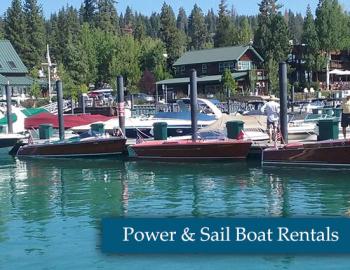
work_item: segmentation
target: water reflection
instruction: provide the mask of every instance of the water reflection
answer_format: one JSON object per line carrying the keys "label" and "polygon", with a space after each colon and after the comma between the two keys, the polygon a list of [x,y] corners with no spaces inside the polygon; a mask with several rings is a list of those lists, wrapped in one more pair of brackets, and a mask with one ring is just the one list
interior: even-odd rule
{"label": "water reflection", "polygon": [[[225,163],[160,163],[127,161],[107,159],[37,159],[19,160],[5,157],[0,163],[0,253],[23,251],[24,255],[56,254],[57,247],[61,255],[66,253],[58,247],[63,246],[73,254],[81,249],[84,253],[91,246],[90,256],[96,256],[96,233],[101,217],[106,216],[151,217],[188,217],[197,216],[221,217],[242,216],[246,217],[265,216],[289,216],[344,215],[350,208],[350,183],[348,179],[348,171],[333,170],[287,169],[261,169],[259,164],[243,162]],[[4,247],[14,247],[15,251],[8,250]],[[288,265],[288,260],[280,264]]]}

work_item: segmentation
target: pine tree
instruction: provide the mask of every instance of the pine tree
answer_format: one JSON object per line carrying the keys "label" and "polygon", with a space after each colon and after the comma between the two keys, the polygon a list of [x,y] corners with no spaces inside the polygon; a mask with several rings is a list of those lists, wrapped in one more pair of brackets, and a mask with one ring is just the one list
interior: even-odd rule
{"label": "pine tree", "polygon": [[160,38],[164,43],[166,47],[167,52],[167,56],[168,68],[171,69],[174,62],[180,56],[184,49],[185,42],[184,38],[176,27],[176,22],[174,13],[171,7],[165,3],[164,3],[162,7],[161,15],[160,20],[161,25],[160,32]]}
{"label": "pine tree", "polygon": [[139,41],[143,40],[145,38],[146,34],[146,27],[143,19],[141,15],[136,18],[136,22],[134,28],[134,38]]}
{"label": "pine tree", "polygon": [[227,95],[228,93],[228,92],[233,95],[236,93],[237,83],[234,78],[233,78],[230,70],[229,69],[225,69],[223,74],[222,75],[222,79],[221,79],[224,95]]}
{"label": "pine tree", "polygon": [[95,13],[96,9],[96,0],[84,0],[83,4],[83,8],[82,12],[83,22],[86,22],[90,24],[91,25],[93,24],[94,20]]}
{"label": "pine tree", "polygon": [[222,47],[229,46],[235,44],[236,40],[236,35],[235,30],[234,28],[226,7],[226,0],[221,0],[219,7],[219,16],[218,18],[216,30],[214,38],[214,46],[217,47]]}
{"label": "pine tree", "polygon": [[5,32],[4,28],[5,26],[4,25],[4,21],[2,17],[0,17],[0,38],[1,40],[4,36],[4,30]]}
{"label": "pine tree", "polygon": [[246,45],[250,43],[252,39],[253,35],[253,33],[247,17],[245,17],[241,20],[240,25],[240,29],[238,35],[238,43],[244,45]]}
{"label": "pine tree", "polygon": [[304,51],[305,65],[306,69],[308,73],[308,78],[310,84],[311,81],[311,71],[320,71],[320,67],[319,62],[320,62],[319,47],[319,43],[317,34],[314,20],[310,6],[308,5],[306,13],[305,21],[303,27],[303,34],[301,38],[301,41],[305,47]]}
{"label": "pine tree", "polygon": [[278,70],[278,62],[286,60],[290,49],[289,42],[289,34],[287,25],[283,17],[277,10],[281,7],[277,4],[277,0],[262,0],[259,5],[258,28],[254,37],[254,44],[265,60],[265,67],[267,70],[269,78],[269,92],[277,91],[278,83],[276,77],[276,70]]}
{"label": "pine tree", "polygon": [[188,28],[188,32],[190,40],[189,46],[192,50],[193,49],[197,50],[205,48],[206,43],[208,38],[207,27],[204,20],[204,14],[203,14],[201,9],[195,4],[193,9],[189,18]]}
{"label": "pine tree", "polygon": [[107,33],[111,33],[114,34],[119,33],[119,26],[118,22],[119,22],[116,9],[115,7],[116,1],[114,0],[98,0],[97,3],[97,10],[95,18],[96,22],[96,26]]}
{"label": "pine tree", "polygon": [[152,13],[149,19],[150,24],[150,28],[148,32],[149,37],[158,38],[160,37],[160,27],[161,29],[160,15],[156,13]]}
{"label": "pine tree", "polygon": [[[26,37],[26,24],[24,14],[22,9],[21,0],[13,0],[11,6],[6,13],[4,29],[4,35],[6,39],[10,40],[17,53],[22,57],[24,57],[28,45]],[[29,64],[26,61],[25,64]]]}
{"label": "pine tree", "polygon": [[188,19],[185,11],[183,7],[180,7],[177,18],[177,23],[176,21],[177,28],[181,31],[182,31],[187,34],[188,32]]}
{"label": "pine tree", "polygon": [[42,10],[38,5],[36,0],[25,0],[24,7],[24,11],[26,23],[26,27],[27,31],[26,33],[28,41],[28,49],[25,53],[23,59],[29,68],[33,68],[35,66],[40,66],[45,54],[45,50],[46,46],[44,21]]}
{"label": "pine tree", "polygon": [[208,36],[208,41],[209,43],[213,43],[213,39],[215,34],[216,28],[216,22],[217,18],[213,10],[214,9],[210,9],[205,17],[205,22],[207,26]]}
{"label": "pine tree", "polygon": [[129,27],[133,27],[135,24],[135,18],[134,14],[132,10],[129,6],[127,6],[124,17],[124,25]]}

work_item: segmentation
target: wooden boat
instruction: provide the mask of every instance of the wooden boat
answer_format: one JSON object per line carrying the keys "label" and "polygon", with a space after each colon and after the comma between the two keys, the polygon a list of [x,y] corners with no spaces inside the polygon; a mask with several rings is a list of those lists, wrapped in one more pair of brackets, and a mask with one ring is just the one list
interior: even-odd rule
{"label": "wooden boat", "polygon": [[328,141],[323,141],[311,143],[300,143],[288,144],[283,147],[277,148],[269,148],[264,150],[262,154],[262,166],[281,165],[302,165],[325,166],[350,166],[350,140],[326,140]]}
{"label": "wooden boat", "polygon": [[86,157],[97,156],[112,155],[121,154],[125,150],[126,138],[118,137],[110,137],[106,138],[102,137],[89,137],[82,139],[72,139],[61,141],[46,143],[34,144],[30,144],[20,147],[17,153],[17,157]]}
{"label": "wooden boat", "polygon": [[251,141],[225,139],[227,140],[199,140],[195,141],[189,140],[163,141],[148,141],[128,147],[129,157],[141,159],[171,160],[224,160],[245,159],[247,156],[251,145]]}

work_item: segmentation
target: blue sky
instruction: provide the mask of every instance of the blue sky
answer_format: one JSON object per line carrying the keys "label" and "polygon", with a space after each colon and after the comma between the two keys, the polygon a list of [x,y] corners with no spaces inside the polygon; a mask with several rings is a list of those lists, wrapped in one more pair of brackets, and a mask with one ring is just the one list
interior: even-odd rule
{"label": "blue sky", "polygon": [[[117,7],[119,12],[124,12],[127,5],[131,6],[133,10],[141,12],[144,14],[149,15],[154,11],[159,12],[164,1],[165,0],[119,0]],[[205,12],[212,7],[216,12],[217,11],[220,0],[167,0],[166,2],[171,5],[176,13],[182,5],[186,10],[188,14],[196,2]],[[239,14],[245,15],[258,14],[258,4],[261,0],[227,0],[229,8],[233,5]],[[37,0],[42,5],[45,16],[49,16],[51,13],[56,11],[67,4],[72,5],[78,8],[84,0]],[[319,0],[278,0],[284,7],[284,9],[290,9],[297,12],[305,13],[306,7],[309,3],[313,11],[316,7]],[[0,14],[3,14],[10,5],[11,0],[1,0],[0,10]],[[346,10],[350,11],[350,0],[338,0]]]}

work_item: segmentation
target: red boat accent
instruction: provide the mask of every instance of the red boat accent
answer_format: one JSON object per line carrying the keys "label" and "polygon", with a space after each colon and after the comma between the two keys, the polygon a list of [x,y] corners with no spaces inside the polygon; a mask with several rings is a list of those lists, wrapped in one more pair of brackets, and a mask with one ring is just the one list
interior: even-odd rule
{"label": "red boat accent", "polygon": [[251,145],[251,141],[231,140],[205,140],[201,141],[199,140],[194,142],[191,140],[165,141],[151,141],[145,142],[131,146],[128,149],[130,157],[145,159],[172,160],[190,159],[193,160],[211,160],[234,159],[244,159],[247,157]]}
{"label": "red boat accent", "polygon": [[275,165],[279,164],[292,165],[318,165],[325,166],[323,165],[340,166],[350,166],[350,140],[330,140],[328,141],[324,141],[312,143],[308,143],[302,144],[302,143],[287,145],[285,147],[277,149],[273,148],[265,149],[262,155],[262,165]]}
{"label": "red boat accent", "polygon": [[17,152],[17,156],[22,157],[26,156],[29,157],[73,157],[96,156],[109,155],[120,154],[125,150],[126,138],[110,137],[112,138],[91,138],[83,140],[72,142],[66,141],[54,143],[40,144],[35,144],[22,146]]}
{"label": "red boat accent", "polygon": [[[102,115],[97,115],[83,114],[81,115],[64,115],[64,123],[65,129],[67,129],[78,126],[83,125],[87,125],[96,122],[103,122],[111,119],[114,117],[109,117]],[[44,112],[30,117],[25,119],[25,129],[38,129],[40,124],[52,124],[54,128],[58,128],[58,119],[57,115],[56,115],[49,113]]]}

